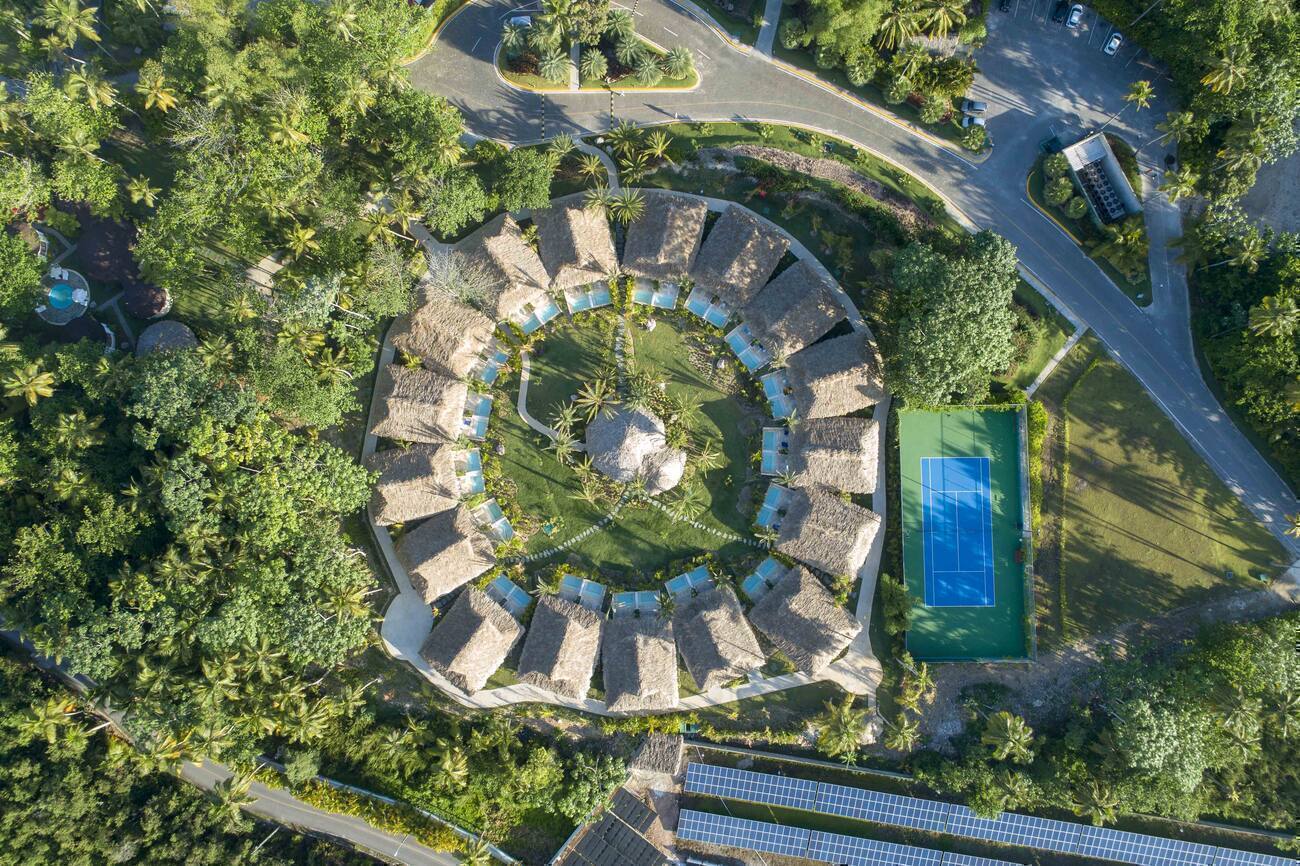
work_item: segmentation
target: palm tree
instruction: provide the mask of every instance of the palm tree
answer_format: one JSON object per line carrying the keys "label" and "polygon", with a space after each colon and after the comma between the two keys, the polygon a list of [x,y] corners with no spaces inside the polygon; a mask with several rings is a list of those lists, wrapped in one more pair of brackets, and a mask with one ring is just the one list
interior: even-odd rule
{"label": "palm tree", "polygon": [[626,182],[635,184],[642,180],[649,171],[648,154],[644,151],[624,154],[620,162],[620,170]]}
{"label": "palm tree", "polygon": [[1286,532],[1289,537],[1300,538],[1300,512],[1287,516],[1288,524]]}
{"label": "palm tree", "polygon": [[593,421],[598,414],[611,414],[614,400],[614,390],[608,378],[604,377],[599,377],[585,384],[579,389],[575,404],[578,408],[585,409],[588,422]]}
{"label": "palm tree", "polygon": [[230,824],[238,823],[242,818],[242,808],[256,800],[249,793],[252,780],[252,775],[244,773],[236,773],[216,783],[212,789],[215,804],[214,811]]}
{"label": "palm tree", "polygon": [[964,11],[964,0],[927,0],[920,12],[926,25],[934,36],[940,39],[945,38],[952,29],[961,27],[966,21],[966,15]]}
{"label": "palm tree", "polygon": [[650,87],[658,85],[663,78],[663,70],[660,65],[658,58],[649,52],[642,52],[635,62],[635,75],[643,85]]}
{"label": "palm tree", "polygon": [[578,174],[588,180],[600,180],[607,177],[607,172],[602,161],[598,155],[593,153],[584,153],[579,157],[578,164]]}
{"label": "palm tree", "polygon": [[632,37],[620,40],[616,43],[614,53],[618,63],[625,67],[636,69],[643,58],[647,53],[645,48],[636,37]]}
{"label": "palm tree", "polygon": [[993,757],[997,760],[1011,760],[1016,763],[1026,764],[1033,760],[1033,731],[1021,717],[1004,710],[988,718],[985,731],[981,738],[983,744],[990,747]]}
{"label": "palm tree", "polygon": [[1086,817],[1096,826],[1115,822],[1119,805],[1119,797],[1108,783],[1093,779],[1071,806],[1075,814]]}
{"label": "palm tree", "polygon": [[312,227],[295,223],[288,236],[286,242],[295,259],[301,258],[311,251],[316,251],[320,249],[320,243],[315,239],[316,230]]}
{"label": "palm tree", "polygon": [[669,77],[676,79],[686,79],[694,69],[694,61],[692,52],[686,46],[677,46],[669,51],[665,58],[664,66]]}
{"label": "palm tree", "polygon": [[1154,89],[1150,81],[1144,80],[1137,80],[1132,83],[1124,98],[1124,106],[1110,116],[1099,131],[1103,131],[1130,105],[1136,105],[1139,110],[1148,108],[1154,95]]}
{"label": "palm tree", "polygon": [[584,198],[584,207],[590,210],[598,210],[608,215],[612,210],[614,203],[614,194],[606,185],[599,185],[586,191]]}
{"label": "palm tree", "polygon": [[606,21],[606,35],[615,42],[624,41],[632,37],[635,31],[635,24],[631,13],[623,9],[613,9],[608,15]]}
{"label": "palm tree", "polygon": [[69,73],[65,82],[65,87],[70,95],[85,97],[87,103],[93,111],[97,112],[116,103],[117,92],[111,83],[102,78],[92,67],[87,66]]}
{"label": "palm tree", "polygon": [[894,723],[888,723],[888,729],[884,741],[886,748],[900,752],[909,752],[916,748],[920,741],[920,730],[918,721],[903,712]]}
{"label": "palm tree", "polygon": [[704,511],[706,504],[706,493],[701,484],[691,483],[684,486],[669,507],[669,513],[675,519],[681,521],[690,521],[697,517]]}
{"label": "palm tree", "polygon": [[547,152],[558,162],[573,153],[576,148],[576,144],[572,136],[568,135],[561,135],[557,137],[548,145]]}
{"label": "palm tree", "polygon": [[1265,153],[1263,146],[1258,143],[1247,147],[1239,148],[1226,146],[1217,151],[1216,156],[1222,160],[1215,168],[1225,168],[1234,173],[1255,173],[1262,166]]}
{"label": "palm tree", "polygon": [[52,696],[42,705],[33,705],[20,718],[18,729],[20,737],[28,740],[45,739],[48,744],[52,745],[56,743],[59,730],[70,721],[64,701]]}
{"label": "palm tree", "polygon": [[349,42],[356,41],[351,28],[357,23],[357,13],[352,3],[347,0],[335,0],[326,9],[326,20],[330,28],[343,40]]}
{"label": "palm tree", "polygon": [[838,758],[850,765],[854,764],[870,712],[867,707],[855,708],[855,696],[847,693],[840,702],[825,702],[823,713],[814,719],[813,723],[818,729],[817,747],[830,758]]}
{"label": "palm tree", "polygon": [[491,866],[495,862],[487,843],[481,838],[477,838],[465,851],[460,859],[464,866]]}
{"label": "palm tree", "polygon": [[1107,239],[1096,248],[1096,254],[1107,258],[1119,269],[1130,272],[1140,269],[1146,261],[1148,242],[1140,214],[1139,215],[1106,228]]}
{"label": "palm tree", "polygon": [[639,142],[640,130],[630,121],[624,120],[613,126],[608,133],[608,137],[613,148],[617,153],[624,154],[635,150]]}
{"label": "palm tree", "polygon": [[165,114],[176,106],[178,101],[176,92],[169,86],[163,73],[158,69],[141,76],[135,86],[135,90],[144,96],[144,105],[146,109],[156,108]]}
{"label": "palm tree", "polygon": [[1251,231],[1237,238],[1234,244],[1231,261],[1235,266],[1246,268],[1249,273],[1253,274],[1257,272],[1261,261],[1268,252],[1268,245],[1264,238],[1256,231]]}
{"label": "palm tree", "polygon": [[1300,729],[1300,691],[1293,689],[1288,689],[1277,696],[1268,714],[1268,719],[1277,730],[1278,734],[1284,741],[1289,740],[1294,733]]}
{"label": "palm tree", "polygon": [[572,434],[557,430],[556,435],[547,446],[548,450],[554,451],[558,460],[563,464],[567,465],[576,449],[577,441]]}
{"label": "palm tree", "polygon": [[1251,70],[1240,46],[1233,46],[1225,56],[1213,59],[1210,64],[1210,69],[1200,81],[1216,93],[1227,94],[1240,85],[1244,84],[1250,74]]}
{"label": "palm tree", "polygon": [[640,218],[644,212],[644,198],[640,191],[633,189],[623,189],[614,195],[610,210],[614,218],[621,223],[626,225]]}
{"label": "palm tree", "polygon": [[1198,184],[1200,180],[1200,175],[1190,168],[1186,167],[1180,170],[1170,172],[1166,175],[1165,182],[1159,187],[1159,191],[1165,193],[1171,203],[1176,202],[1181,198],[1195,195]]}
{"label": "palm tree", "polygon": [[358,78],[349,82],[343,97],[345,105],[359,115],[365,116],[369,108],[373,106],[378,96],[378,92],[366,79]]}
{"label": "palm tree", "polygon": [[100,37],[95,28],[97,7],[82,8],[78,0],[47,0],[37,21],[42,25],[50,29],[63,45],[71,49],[81,37],[99,43]]}
{"label": "palm tree", "polygon": [[448,788],[457,789],[463,787],[468,777],[469,770],[467,757],[459,744],[445,739],[441,739],[437,742],[438,754],[438,760],[437,765],[442,781]]}
{"label": "palm tree", "polygon": [[595,47],[586,47],[582,52],[579,66],[581,77],[586,80],[595,81],[605,80],[608,71],[608,61],[604,54]]}
{"label": "palm tree", "polygon": [[142,203],[147,207],[154,207],[157,195],[161,192],[160,188],[152,186],[149,178],[145,176],[134,176],[129,179],[126,186],[127,191],[132,203]]}
{"label": "palm tree", "polygon": [[890,50],[900,46],[918,32],[918,17],[913,4],[909,2],[898,2],[884,13],[877,31],[876,41],[881,48]]}
{"label": "palm tree", "polygon": [[391,215],[400,232],[409,235],[410,223],[418,220],[424,215],[416,206],[409,190],[402,190],[397,196],[386,196],[387,209]]}
{"label": "palm tree", "polygon": [[29,406],[35,406],[40,399],[52,396],[54,392],[54,377],[52,373],[43,371],[38,363],[31,363],[20,369],[12,370],[4,382],[5,396],[13,398],[22,397]]}
{"label": "palm tree", "polygon": [[569,78],[569,57],[557,49],[549,50],[541,57],[538,68],[539,73],[542,78],[549,82],[558,84],[567,82]]}
{"label": "palm tree", "polygon": [[712,440],[708,440],[698,448],[695,457],[696,466],[701,470],[706,471],[719,467],[723,460],[723,454]]}
{"label": "palm tree", "polygon": [[86,450],[102,442],[105,434],[99,429],[103,422],[103,417],[88,417],[82,408],[70,413],[61,413],[56,420],[51,433],[51,439],[66,452],[73,453]]}
{"label": "palm tree", "polygon": [[274,112],[271,117],[267,134],[268,138],[275,144],[285,146],[296,147],[309,142],[309,136],[298,127],[298,114],[286,106]]}
{"label": "palm tree", "polygon": [[1186,140],[1196,123],[1195,115],[1189,111],[1180,111],[1167,114],[1165,122],[1157,124],[1157,128],[1164,134],[1158,138],[1169,137],[1174,143],[1181,144]]}
{"label": "palm tree", "polygon": [[508,57],[515,57],[528,43],[528,28],[516,23],[507,23],[503,28],[501,36],[501,44]]}
{"label": "palm tree", "polygon": [[672,143],[672,137],[662,130],[656,130],[647,137],[644,152],[654,159],[669,161],[668,152]]}

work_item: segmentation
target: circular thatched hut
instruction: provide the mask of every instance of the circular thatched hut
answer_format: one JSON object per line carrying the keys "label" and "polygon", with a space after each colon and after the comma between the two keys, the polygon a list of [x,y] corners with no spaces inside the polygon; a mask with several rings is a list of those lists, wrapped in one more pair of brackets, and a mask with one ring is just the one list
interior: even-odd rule
{"label": "circular thatched hut", "polygon": [[135,350],[138,357],[142,357],[157,351],[174,351],[198,347],[198,341],[192,330],[182,323],[172,320],[163,320],[151,324],[140,333]]}
{"label": "circular thatched hut", "polygon": [[170,311],[172,304],[171,297],[165,289],[145,281],[136,273],[132,273],[123,280],[124,289],[121,301],[122,306],[128,314],[138,319],[147,320],[160,318]]}
{"label": "circular thatched hut", "polygon": [[655,496],[676,486],[682,478],[687,460],[685,452],[668,446],[663,421],[646,410],[619,408],[608,415],[601,415],[587,426],[586,450],[596,469],[614,480],[625,483],[641,477],[644,481],[647,493]]}

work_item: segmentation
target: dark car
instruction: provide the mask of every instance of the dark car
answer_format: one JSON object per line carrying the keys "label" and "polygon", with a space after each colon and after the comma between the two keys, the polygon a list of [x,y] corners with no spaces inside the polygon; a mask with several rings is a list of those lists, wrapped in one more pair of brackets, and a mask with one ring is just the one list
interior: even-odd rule
{"label": "dark car", "polygon": [[1052,20],[1057,23],[1064,23],[1070,5],[1064,0],[1058,0],[1052,14]]}

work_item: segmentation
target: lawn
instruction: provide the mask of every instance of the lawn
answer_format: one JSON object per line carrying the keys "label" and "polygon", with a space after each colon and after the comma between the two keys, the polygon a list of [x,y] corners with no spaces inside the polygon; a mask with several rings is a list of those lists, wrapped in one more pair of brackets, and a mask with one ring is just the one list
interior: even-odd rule
{"label": "lawn", "polygon": [[[695,520],[729,536],[752,537],[748,510],[738,506],[753,470],[749,459],[762,411],[713,385],[691,364],[685,338],[670,316],[660,318],[654,332],[635,327],[625,352],[643,368],[657,368],[668,381],[668,391],[675,396],[686,392],[700,408],[696,431],[719,445],[726,459],[722,466],[703,474],[707,509]],[[701,553],[711,553],[721,560],[736,559],[756,552],[752,546],[675,521],[654,506],[626,507],[612,523],[566,550],[529,565],[536,571],[548,570],[554,563],[571,561],[600,573],[618,588],[658,588],[657,571]],[[527,427],[514,408],[518,385],[512,381],[496,393],[493,428],[506,447],[501,459],[505,476],[516,484],[515,502],[524,513],[555,527],[551,535],[539,531],[526,543],[526,555],[550,550],[603,519],[606,510],[577,499],[580,488],[576,474],[547,449],[548,439]],[[547,326],[541,348],[532,361],[527,405],[534,416],[548,424],[556,405],[569,399],[584,383],[612,368],[616,314],[609,309],[580,315],[576,321],[559,320]],[[672,492],[659,499],[672,500]]]}
{"label": "lawn", "polygon": [[[1260,586],[1257,575],[1277,576],[1284,567],[1285,554],[1276,540],[1257,523],[1129,373],[1110,358],[1098,353],[1091,369],[1083,375],[1065,400],[1068,469],[1064,480],[1062,579],[1064,617],[1070,637],[1106,632],[1122,624]],[[1075,351],[1095,351],[1089,343]]]}
{"label": "lawn", "polygon": [[1073,331],[1071,323],[1036,290],[1020,278],[1014,294],[1015,303],[1027,314],[1029,321],[1029,342],[1024,360],[996,379],[1003,384],[1022,389],[1026,388],[1034,381],[1054,355],[1064,346]]}

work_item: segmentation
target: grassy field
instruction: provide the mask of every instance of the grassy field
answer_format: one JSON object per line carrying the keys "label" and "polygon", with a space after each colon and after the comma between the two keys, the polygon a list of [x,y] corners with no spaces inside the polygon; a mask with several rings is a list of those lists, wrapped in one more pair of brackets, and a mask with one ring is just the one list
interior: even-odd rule
{"label": "grassy field", "polygon": [[1064,484],[1062,558],[1065,623],[1071,636],[1104,632],[1122,624],[1261,585],[1256,575],[1278,575],[1285,557],[1279,544],[1254,520],[1129,373],[1108,357],[1097,353],[1095,364],[1076,384],[1066,400],[1068,470]]}
{"label": "grassy field", "polygon": [[[906,644],[915,657],[928,660],[1024,658],[1026,652],[1024,567],[1017,557],[1022,545],[1022,518],[1019,473],[1019,440],[1016,412],[991,410],[958,410],[941,412],[907,411],[900,413],[900,477],[902,481],[902,516],[905,580],[916,602]],[[925,497],[919,466],[925,457],[989,456],[995,605],[987,606],[930,607],[925,605],[925,530],[923,512]]]}
{"label": "grassy field", "polygon": [[1014,296],[1015,303],[1028,314],[1031,324],[1031,338],[1025,359],[997,379],[1005,385],[1023,389],[1032,383],[1042,371],[1050,360],[1065,344],[1073,330],[1073,326],[1036,290],[1022,279],[1018,283]]}
{"label": "grassy field", "polygon": [[[749,515],[737,505],[752,472],[749,457],[751,441],[757,436],[759,412],[710,384],[690,363],[682,335],[668,319],[660,318],[655,331],[635,330],[626,350],[644,368],[657,367],[669,382],[669,394],[688,393],[701,408],[696,430],[719,445],[725,456],[724,465],[703,475],[708,507],[697,521],[725,533],[750,537]],[[654,572],[697,554],[709,552],[724,560],[746,557],[756,550],[740,541],[728,540],[672,519],[655,507],[625,508],[612,523],[571,548],[534,564],[540,571],[557,562],[571,561],[601,572],[620,588],[657,588]],[[527,427],[512,406],[518,387],[510,382],[494,404],[494,430],[499,431],[505,445],[502,468],[518,487],[515,500],[523,512],[557,526],[551,536],[539,531],[528,542],[525,553],[546,552],[604,518],[605,510],[579,500],[577,475],[546,448],[548,439]],[[546,423],[554,414],[554,408],[603,371],[612,369],[615,314],[607,310],[548,325],[542,351],[533,359],[527,405],[533,415]]]}

